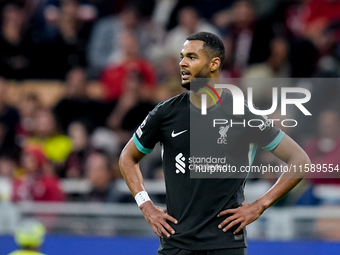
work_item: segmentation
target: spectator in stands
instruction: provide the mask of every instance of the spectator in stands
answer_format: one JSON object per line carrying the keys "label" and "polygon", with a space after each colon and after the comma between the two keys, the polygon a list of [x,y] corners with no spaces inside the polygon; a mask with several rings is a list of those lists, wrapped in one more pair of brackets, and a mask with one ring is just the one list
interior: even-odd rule
{"label": "spectator in stands", "polygon": [[12,157],[6,156],[0,156],[0,177],[4,177],[12,179],[13,176],[18,167],[17,161]]}
{"label": "spectator in stands", "polygon": [[89,74],[91,78],[98,78],[104,68],[114,64],[120,64],[126,56],[124,51],[126,50],[125,41],[121,39],[122,35],[126,31],[130,31],[135,37],[137,41],[136,46],[141,56],[146,58],[150,48],[153,44],[153,35],[149,33],[146,25],[140,18],[139,12],[134,5],[129,5],[117,16],[111,16],[100,19],[95,25],[91,34],[87,56],[89,68]]}
{"label": "spectator in stands", "polygon": [[190,5],[195,7],[195,8],[202,18],[209,20],[211,20],[214,16],[214,15],[219,13],[220,11],[230,7],[235,1],[236,0],[215,0],[213,4],[212,5],[210,1],[192,0],[176,0],[175,3],[171,3],[175,6],[173,6],[170,14],[170,18],[167,27],[168,29],[172,29],[174,27],[178,24],[178,14],[181,10],[182,8],[187,6]]}
{"label": "spectator in stands", "polygon": [[155,105],[151,102],[143,98],[142,91],[144,82],[144,78],[142,73],[137,72],[130,72],[127,77],[125,81],[124,92],[119,99],[115,105],[108,119],[108,127],[118,136],[119,140],[119,147],[123,147],[130,138],[132,133],[143,120],[148,113],[148,112],[152,110]]}
{"label": "spectator in stands", "polygon": [[340,15],[339,17],[340,10],[340,0],[312,0],[310,1],[306,1],[303,12],[304,19],[303,22],[304,32],[307,37],[312,34],[314,34],[316,30],[322,30],[331,24],[335,22],[340,22]]}
{"label": "spectator in stands", "polygon": [[156,92],[154,96],[155,101],[158,102],[162,102],[183,92],[183,88],[180,85],[179,67],[178,63],[179,61],[177,56],[169,55],[168,55],[164,58],[162,58],[162,62],[160,65],[161,69],[157,72],[160,74],[160,86],[157,86]]}
{"label": "spectator in stands", "polygon": [[39,68],[41,73],[42,78],[64,79],[64,78],[68,71],[77,66],[86,66],[85,53],[87,46],[88,39],[91,28],[91,22],[85,22],[79,15],[80,6],[78,0],[62,0],[55,19],[50,19],[49,33],[49,37],[45,44],[41,46],[40,55],[44,58],[41,59]]}
{"label": "spectator in stands", "polygon": [[337,47],[336,43],[339,42],[339,21],[340,1],[311,0],[302,0],[293,5],[288,7],[285,11],[285,25],[290,36],[291,52],[290,56],[291,68],[291,77],[309,77],[313,76],[322,77],[339,77],[339,63],[337,55]]}
{"label": "spectator in stands", "polygon": [[322,30],[314,29],[309,38],[318,52],[318,57],[316,62],[315,73],[316,77],[331,77],[335,78],[340,76],[339,66],[340,66],[339,56],[337,56],[338,47],[336,39],[336,30],[332,28],[320,29]]}
{"label": "spectator in stands", "polygon": [[[132,133],[143,120],[148,113],[153,109],[155,105],[153,101],[146,100],[143,96],[142,89],[144,82],[144,78],[142,74],[138,72],[131,72],[127,77],[124,87],[124,91],[120,98],[113,104],[113,108],[107,120],[107,128],[97,128],[91,136],[91,142],[94,147],[103,151],[114,159],[116,159],[122,148],[131,137]],[[118,172],[117,160],[113,160],[113,166],[116,167]]]}
{"label": "spectator in stands", "polygon": [[23,152],[21,161],[22,173],[17,173],[13,181],[13,195],[12,200],[16,202],[19,201],[48,201],[52,202],[63,201],[64,195],[60,187],[60,184],[53,171],[53,167],[44,154],[42,150],[35,148],[31,147],[27,147]]}
{"label": "spectator in stands", "polygon": [[268,59],[264,62],[252,65],[247,68],[244,73],[244,78],[245,87],[249,87],[253,88],[253,98],[255,105],[261,109],[269,109],[272,104],[272,87],[280,87],[280,82],[273,78],[282,78],[287,77],[288,73],[288,57],[289,47],[286,41],[282,38],[274,38],[270,44],[270,55]]}
{"label": "spectator in stands", "polygon": [[87,0],[88,3],[93,5],[94,6],[95,6],[97,13],[97,18],[101,18],[107,16],[117,14],[123,9],[124,5],[126,5],[126,2],[121,1],[117,0]]}
{"label": "spectator in stands", "polygon": [[9,79],[23,79],[31,77],[33,69],[34,45],[31,32],[28,27],[25,10],[21,5],[12,2],[8,2],[2,9],[1,17],[0,38],[0,75]]}
{"label": "spectator in stands", "polygon": [[204,31],[211,32],[218,35],[219,33],[217,29],[199,17],[199,15],[195,8],[190,6],[186,6],[179,11],[178,18],[178,25],[168,32],[164,48],[167,54],[171,54],[173,56],[178,57],[183,45],[183,41],[190,35],[199,31]]}
{"label": "spectator in stands", "polygon": [[85,126],[80,122],[72,122],[69,127],[68,132],[68,136],[71,138],[73,147],[72,151],[68,157],[63,168],[63,170],[59,175],[60,177],[75,178],[81,178],[85,176],[85,164],[87,159],[90,155],[96,151],[94,147],[91,144],[89,140],[89,135],[87,130]]}
{"label": "spectator in stands", "polygon": [[35,116],[37,112],[41,107],[41,103],[39,100],[38,96],[34,93],[29,93],[31,94],[27,94],[23,100],[19,102],[19,107],[18,105],[19,113],[20,117],[19,122],[16,128],[16,141],[21,147],[27,139],[33,135],[34,130],[36,126],[35,120]]}
{"label": "spectator in stands", "polygon": [[95,19],[96,17],[96,9],[93,5],[88,3],[88,1],[84,0],[71,1],[69,0],[46,0],[45,2],[44,15],[47,22],[52,24],[57,22],[60,13],[60,9],[58,8],[64,8],[65,3],[70,2],[76,2],[78,5],[77,12],[75,13],[78,19],[82,21],[91,21]]}
{"label": "spectator in stands", "polygon": [[318,119],[318,135],[306,142],[304,148],[306,152],[310,158],[313,164],[327,164],[327,172],[311,172],[308,177],[313,179],[310,180],[316,184],[340,184],[340,177],[338,171],[331,171],[329,166],[331,163],[334,169],[336,166],[340,167],[340,133],[339,129],[340,121],[339,113],[335,110],[324,110],[320,115]]}
{"label": "spectator in stands", "polygon": [[284,10],[284,23],[287,34],[290,44],[291,51],[290,56],[291,73],[290,76],[295,77],[309,77],[313,76],[315,71],[318,54],[318,52],[315,46],[310,39],[306,36],[304,23],[305,17],[306,7],[311,0],[298,0],[300,1],[295,1]]}
{"label": "spectator in stands", "polygon": [[111,167],[110,162],[108,158],[105,154],[99,153],[93,153],[87,158],[86,167],[87,167],[86,171],[86,175],[87,179],[91,182],[92,187],[90,191],[86,196],[86,201],[95,202],[107,202],[105,203],[120,202],[122,199],[122,194],[117,188],[115,181],[112,177]]}
{"label": "spectator in stands", "polygon": [[66,133],[68,129],[71,122],[76,121],[80,121],[85,124],[87,129],[91,131],[95,128],[99,126],[104,125],[106,119],[109,113],[109,109],[103,103],[96,100],[90,98],[88,92],[87,87],[88,83],[87,79],[86,74],[83,68],[77,67],[74,68],[68,73],[66,81],[66,96],[59,101],[53,110],[57,120],[64,133]]}
{"label": "spectator in stands", "polygon": [[120,40],[122,44],[122,48],[121,55],[117,64],[108,66],[104,69],[100,79],[104,86],[105,96],[105,100],[108,102],[112,102],[118,99],[122,94],[125,89],[124,87],[125,83],[129,76],[131,72],[137,72],[143,75],[144,84],[139,84],[143,87],[140,92],[146,97],[152,96],[153,89],[156,84],[155,69],[152,64],[140,55],[139,50],[137,38],[133,32],[129,30],[122,32],[121,35]]}
{"label": "spectator in stands", "polygon": [[17,156],[18,151],[18,147],[15,143],[15,129],[17,125],[19,120],[19,116],[18,112],[15,108],[10,106],[6,103],[7,95],[7,85],[4,79],[0,77],[0,155],[8,155]]}
{"label": "spectator in stands", "polygon": [[224,33],[231,42],[232,46],[232,56],[226,63],[231,70],[231,77],[241,77],[245,68],[251,64],[263,62],[270,56],[270,43],[274,36],[274,32],[270,25],[270,22],[263,20],[258,20],[255,14],[255,9],[251,1],[247,0],[241,0],[235,2],[230,12],[226,12],[223,14],[228,16],[223,23],[218,24],[220,31]]}
{"label": "spectator in stands", "polygon": [[65,161],[72,150],[72,143],[69,137],[66,136],[59,133],[56,121],[53,114],[51,110],[46,108],[42,108],[37,111],[35,122],[36,122],[36,126],[34,131],[34,135],[25,141],[24,149],[32,147],[37,148],[44,152],[48,159],[57,165],[61,165]]}
{"label": "spectator in stands", "polygon": [[16,158],[20,155],[20,151],[19,147],[15,145],[13,141],[8,141],[7,136],[6,138],[6,133],[8,133],[8,127],[6,123],[4,122],[0,122],[0,157],[3,156],[7,156]]}
{"label": "spectator in stands", "polygon": [[[126,3],[118,0],[79,0],[80,7],[79,14],[81,19],[84,20],[95,19],[114,14],[119,13],[122,9]],[[55,12],[58,12],[58,8],[60,5],[61,0],[46,0],[45,6],[45,10],[44,12],[47,19],[53,21],[58,14]]]}
{"label": "spectator in stands", "polygon": [[18,166],[16,159],[12,157],[8,156],[0,156],[0,204],[2,200],[3,201],[11,201],[12,195],[12,182],[14,174],[17,170]]}
{"label": "spectator in stands", "polygon": [[245,78],[282,78],[288,76],[288,72],[287,59],[289,51],[289,46],[284,38],[277,38],[279,37],[273,39],[270,43],[270,54],[267,60],[261,63],[255,64],[249,67],[245,74]]}

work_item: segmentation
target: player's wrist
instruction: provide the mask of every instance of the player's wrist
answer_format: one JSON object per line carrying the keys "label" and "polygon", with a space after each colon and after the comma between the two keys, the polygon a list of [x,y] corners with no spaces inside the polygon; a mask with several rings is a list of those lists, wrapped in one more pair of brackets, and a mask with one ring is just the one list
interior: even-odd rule
{"label": "player's wrist", "polygon": [[270,208],[271,203],[270,202],[260,198],[260,199],[257,200],[253,203],[256,203],[261,213],[262,214],[269,206]]}
{"label": "player's wrist", "polygon": [[148,201],[144,203],[139,207],[140,209],[143,213],[144,214],[146,214],[144,213],[150,210],[150,208],[156,208],[152,201],[150,201],[152,200]]}
{"label": "player's wrist", "polygon": [[136,204],[137,202],[138,207],[140,207],[145,203],[149,201],[151,201],[151,200],[147,192],[145,191],[141,191],[137,193],[134,198],[135,198]]}

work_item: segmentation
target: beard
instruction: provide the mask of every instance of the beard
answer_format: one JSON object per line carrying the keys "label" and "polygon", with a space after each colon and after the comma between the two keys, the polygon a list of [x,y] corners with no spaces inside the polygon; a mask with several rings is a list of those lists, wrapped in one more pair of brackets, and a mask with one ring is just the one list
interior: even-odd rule
{"label": "beard", "polygon": [[[208,68],[202,68],[188,83],[184,84],[182,84],[182,87],[188,90],[190,90],[194,92],[197,92],[200,88],[204,87],[204,84],[208,82],[210,74],[209,70],[206,69]],[[199,81],[195,79],[200,79]]]}

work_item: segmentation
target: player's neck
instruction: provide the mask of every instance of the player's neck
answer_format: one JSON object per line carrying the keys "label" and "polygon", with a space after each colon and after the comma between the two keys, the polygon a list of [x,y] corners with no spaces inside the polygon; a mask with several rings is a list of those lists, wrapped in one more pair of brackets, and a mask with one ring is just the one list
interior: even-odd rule
{"label": "player's neck", "polygon": [[[207,107],[211,107],[212,106],[219,100],[216,94],[215,95],[215,91],[218,95],[220,97],[222,93],[222,89],[220,88],[216,88],[214,92],[212,91],[207,87],[205,87],[205,90],[201,90],[201,89],[195,92],[191,91],[190,92],[190,101],[195,107],[200,108],[201,108],[202,104],[202,94],[207,94],[206,90],[210,92],[210,95],[207,95],[206,98],[207,103]],[[213,98],[211,97],[212,95],[213,97]],[[211,87],[213,87],[212,85]]]}

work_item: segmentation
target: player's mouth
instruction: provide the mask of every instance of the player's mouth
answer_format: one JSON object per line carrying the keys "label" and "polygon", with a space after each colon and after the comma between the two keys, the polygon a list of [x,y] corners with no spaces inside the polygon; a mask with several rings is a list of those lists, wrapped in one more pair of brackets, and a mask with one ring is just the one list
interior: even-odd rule
{"label": "player's mouth", "polygon": [[186,80],[190,78],[191,74],[189,71],[182,70],[181,72],[181,76],[182,80]]}

